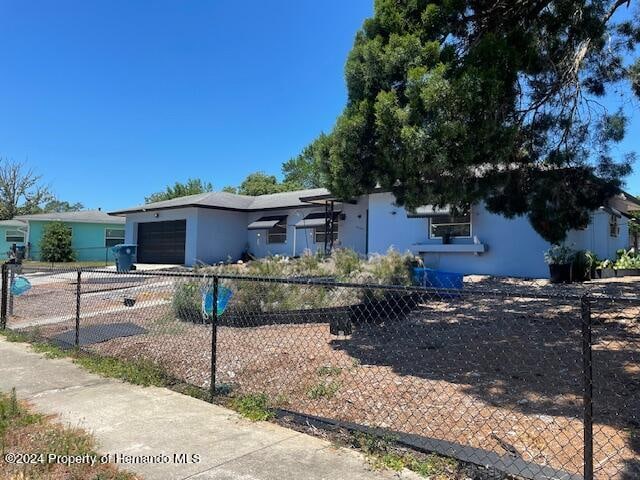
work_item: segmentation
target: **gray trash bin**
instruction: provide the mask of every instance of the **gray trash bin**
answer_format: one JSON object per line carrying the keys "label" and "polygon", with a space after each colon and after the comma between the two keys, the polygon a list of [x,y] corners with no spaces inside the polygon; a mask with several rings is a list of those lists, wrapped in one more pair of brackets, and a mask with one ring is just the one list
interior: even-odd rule
{"label": "gray trash bin", "polygon": [[133,244],[118,244],[111,248],[115,256],[116,270],[119,272],[127,272],[133,270],[135,270],[135,266],[133,265],[135,254],[136,256],[137,245]]}

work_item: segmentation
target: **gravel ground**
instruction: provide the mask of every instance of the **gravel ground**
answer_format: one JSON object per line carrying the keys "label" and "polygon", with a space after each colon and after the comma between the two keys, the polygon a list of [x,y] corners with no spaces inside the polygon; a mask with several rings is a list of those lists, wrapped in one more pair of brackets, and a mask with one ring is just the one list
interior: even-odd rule
{"label": "gravel ground", "polygon": [[[510,298],[476,295],[420,303],[409,313],[369,321],[356,325],[351,336],[331,336],[328,323],[302,323],[294,325],[226,326],[218,327],[217,358],[217,382],[231,385],[233,394],[264,392],[281,407],[306,414],[320,416],[453,442],[579,474],[582,467],[582,347],[580,306],[575,299],[534,299],[518,297],[513,289]],[[640,446],[638,440],[640,421],[640,306],[604,302],[594,306],[593,357],[596,478],[640,478]],[[160,363],[178,378],[197,386],[208,387],[210,376],[211,332],[208,326],[176,320],[169,304],[93,316],[82,320],[83,326],[132,321],[148,330],[147,334],[115,339],[88,347],[95,352],[127,358],[145,358]],[[60,282],[39,285],[23,297],[17,298],[12,326],[18,327],[21,319],[75,312],[75,284]],[[138,290],[106,290],[98,283],[83,288],[83,312],[98,312],[106,306],[122,305],[122,299],[132,292],[138,303],[142,299],[169,299],[173,291],[152,278],[126,288]],[[580,290],[572,286],[555,287],[543,284],[476,278],[474,287],[536,289],[574,294]],[[636,283],[620,281],[618,286],[600,282],[600,292],[632,294]],[[49,338],[74,326],[72,320],[38,328],[40,334]]]}

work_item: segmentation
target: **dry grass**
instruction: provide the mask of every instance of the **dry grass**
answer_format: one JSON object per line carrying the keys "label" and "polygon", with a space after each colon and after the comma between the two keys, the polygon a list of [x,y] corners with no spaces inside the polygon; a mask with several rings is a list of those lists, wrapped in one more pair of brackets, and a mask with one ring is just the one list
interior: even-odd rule
{"label": "dry grass", "polygon": [[93,437],[81,429],[65,427],[55,422],[54,418],[33,413],[27,404],[16,399],[14,391],[10,394],[0,393],[0,449],[4,457],[20,454],[24,460],[23,464],[0,461],[0,477],[4,479],[91,480],[134,480],[139,478],[132,474],[119,470],[112,464],[102,464],[98,461],[93,467],[88,463],[65,464],[61,459],[65,456],[94,456],[99,457]]}

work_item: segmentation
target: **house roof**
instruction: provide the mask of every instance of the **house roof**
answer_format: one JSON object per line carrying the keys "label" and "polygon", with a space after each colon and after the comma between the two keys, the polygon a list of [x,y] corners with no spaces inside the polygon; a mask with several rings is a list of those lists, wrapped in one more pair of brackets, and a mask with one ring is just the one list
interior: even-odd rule
{"label": "house roof", "polygon": [[16,216],[13,220],[34,221],[60,221],[74,223],[92,223],[115,224],[125,224],[125,219],[111,215],[105,212],[98,210],[84,210],[86,211],[64,212],[57,212],[37,214]]}
{"label": "house roof", "polygon": [[319,188],[255,196],[240,195],[224,192],[211,192],[181,197],[169,200],[141,205],[127,209],[111,212],[112,215],[125,215],[129,213],[191,207],[195,207],[228,210],[243,211],[269,210],[296,207],[309,207],[314,206],[301,199],[309,196],[329,194],[325,188]]}
{"label": "house roof", "polygon": [[10,220],[6,220],[0,221],[0,227],[7,227],[22,228],[26,228],[27,224],[27,223],[20,220],[12,219]]}

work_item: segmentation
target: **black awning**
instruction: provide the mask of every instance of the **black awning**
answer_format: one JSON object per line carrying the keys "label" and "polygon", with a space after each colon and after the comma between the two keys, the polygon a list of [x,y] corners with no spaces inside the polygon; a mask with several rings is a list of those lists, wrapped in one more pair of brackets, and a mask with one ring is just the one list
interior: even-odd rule
{"label": "black awning", "polygon": [[[317,212],[309,214],[295,224],[295,228],[315,228],[324,226],[326,223],[326,219],[325,212]],[[339,220],[340,211],[334,211],[333,216],[334,222]]]}
{"label": "black awning", "polygon": [[248,225],[248,230],[255,230],[270,229],[274,227],[278,224],[282,222],[286,221],[287,215],[281,215],[279,216],[270,216],[262,217]]}

